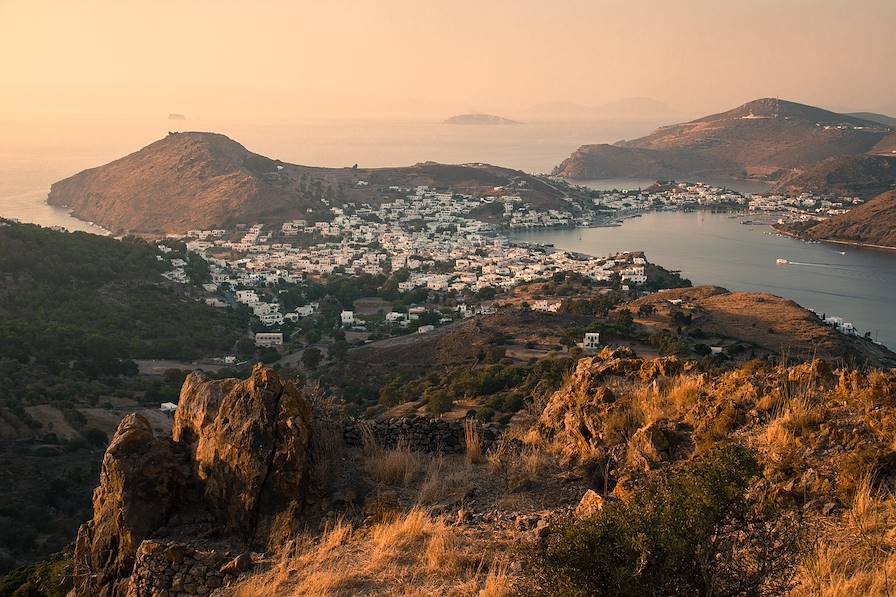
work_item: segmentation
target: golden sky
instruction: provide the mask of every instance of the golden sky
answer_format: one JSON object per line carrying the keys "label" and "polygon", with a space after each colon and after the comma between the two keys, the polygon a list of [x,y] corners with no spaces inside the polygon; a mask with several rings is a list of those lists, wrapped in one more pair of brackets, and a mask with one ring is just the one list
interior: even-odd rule
{"label": "golden sky", "polygon": [[514,116],[539,103],[565,101],[588,106],[640,95],[664,102],[680,113],[694,115],[727,109],[757,97],[775,96],[840,110],[863,110],[896,113],[896,34],[896,0],[553,0],[549,1],[385,0],[268,1],[192,0],[0,0],[0,120],[26,120],[33,117],[139,116],[175,112],[212,118],[253,118],[261,114],[270,121],[296,118],[443,115],[476,110]]}

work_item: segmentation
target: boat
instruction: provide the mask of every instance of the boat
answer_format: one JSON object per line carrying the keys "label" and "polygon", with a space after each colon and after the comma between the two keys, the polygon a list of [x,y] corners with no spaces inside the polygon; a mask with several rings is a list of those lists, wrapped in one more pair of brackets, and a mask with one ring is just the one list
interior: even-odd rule
{"label": "boat", "polygon": [[786,259],[781,258],[777,258],[776,260],[776,264],[782,265],[787,264],[790,262]]}
{"label": "boat", "polygon": [[845,255],[847,253],[844,251],[839,251],[840,256],[841,255]]}

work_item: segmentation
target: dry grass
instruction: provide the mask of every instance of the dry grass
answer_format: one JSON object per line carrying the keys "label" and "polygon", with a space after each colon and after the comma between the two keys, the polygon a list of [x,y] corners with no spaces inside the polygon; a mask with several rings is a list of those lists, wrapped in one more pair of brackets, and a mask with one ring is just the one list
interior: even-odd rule
{"label": "dry grass", "polygon": [[425,465],[422,456],[411,449],[408,441],[399,441],[395,448],[385,448],[380,445],[369,425],[363,424],[359,426],[361,440],[362,452],[366,459],[365,465],[369,472],[379,484],[407,486],[418,477]]}
{"label": "dry grass", "polygon": [[799,585],[794,594],[798,596],[840,597],[859,596],[889,596],[896,593],[896,502],[893,495],[876,493],[871,478],[866,476],[857,490],[850,509],[837,523],[828,525],[823,534],[824,538],[807,557],[798,576]]}
{"label": "dry grass", "polygon": [[465,462],[462,466],[452,466],[443,455],[438,455],[430,461],[424,478],[419,487],[418,503],[432,505],[451,497],[466,493],[475,483],[475,474],[470,464]]}
{"label": "dry grass", "polygon": [[433,518],[420,508],[414,509],[368,528],[354,530],[343,522],[328,529],[315,541],[304,539],[285,551],[280,559],[269,569],[244,579],[231,592],[236,597],[275,597],[300,596],[339,597],[364,594],[381,596],[426,595],[503,597],[510,594],[510,580],[506,567],[498,560],[482,554],[495,552],[466,539],[458,530],[445,524],[441,518]]}
{"label": "dry grass", "polygon": [[483,457],[480,438],[479,434],[478,425],[476,421],[472,419],[464,419],[465,450],[467,459],[471,464],[479,464],[483,462]]}
{"label": "dry grass", "polygon": [[369,473],[380,483],[386,485],[393,485],[408,486],[420,475],[424,468],[423,459],[420,454],[410,449],[405,442],[401,442],[395,449],[380,449],[368,456],[366,463]]}

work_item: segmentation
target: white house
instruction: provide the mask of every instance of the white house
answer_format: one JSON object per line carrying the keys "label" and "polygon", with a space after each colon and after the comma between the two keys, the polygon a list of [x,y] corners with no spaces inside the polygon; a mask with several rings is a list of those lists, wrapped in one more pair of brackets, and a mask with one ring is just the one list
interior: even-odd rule
{"label": "white house", "polygon": [[434,330],[434,325],[422,325],[417,329],[417,333],[426,333]]}
{"label": "white house", "polygon": [[278,312],[271,312],[260,316],[259,320],[260,319],[262,323],[268,326],[275,325],[279,325],[283,323],[284,319],[282,314]]}
{"label": "white house", "polygon": [[283,334],[280,332],[259,332],[255,334],[255,342],[256,346],[263,347],[281,346],[283,343]]}
{"label": "white house", "polygon": [[345,310],[341,312],[341,321],[343,325],[351,325],[355,323],[354,316],[354,312],[350,310]]}
{"label": "white house", "polygon": [[600,332],[586,332],[584,336],[583,343],[583,348],[588,349],[594,349],[599,348],[600,344]]}

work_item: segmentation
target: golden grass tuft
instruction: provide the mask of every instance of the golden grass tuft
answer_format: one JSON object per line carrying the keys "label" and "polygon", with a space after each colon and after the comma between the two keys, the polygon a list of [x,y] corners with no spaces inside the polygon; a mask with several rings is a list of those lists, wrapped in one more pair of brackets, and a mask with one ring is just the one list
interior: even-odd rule
{"label": "golden grass tuft", "polygon": [[871,477],[865,477],[859,485],[849,510],[837,520],[827,524],[821,541],[807,555],[797,577],[798,585],[793,594],[799,597],[825,597],[858,596],[885,597],[896,594],[896,534],[893,529],[896,524],[896,500],[892,494],[875,492]]}
{"label": "golden grass tuft", "polygon": [[243,579],[230,593],[237,597],[286,597],[312,595],[320,597],[346,597],[359,594],[379,596],[411,595],[432,596],[441,595],[458,596],[504,597],[510,594],[511,581],[506,566],[485,556],[487,550],[462,535],[460,530],[447,525],[442,518],[434,518],[421,508],[414,509],[364,529],[354,529],[341,522],[326,530],[317,541],[305,538],[283,552],[280,559],[270,568]]}
{"label": "golden grass tuft", "polygon": [[477,421],[468,418],[464,420],[465,453],[468,461],[472,464],[479,464],[483,462],[483,456]]}

